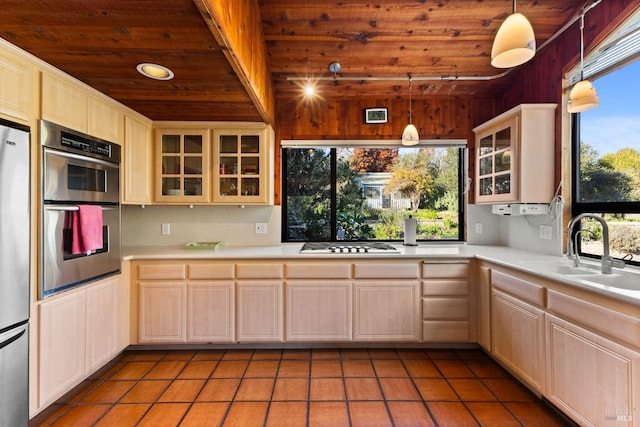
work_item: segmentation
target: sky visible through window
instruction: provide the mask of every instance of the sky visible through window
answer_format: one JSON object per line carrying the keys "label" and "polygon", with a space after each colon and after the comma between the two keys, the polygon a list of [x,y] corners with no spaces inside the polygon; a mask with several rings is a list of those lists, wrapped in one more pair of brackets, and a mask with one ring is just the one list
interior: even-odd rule
{"label": "sky visible through window", "polygon": [[640,93],[640,59],[596,80],[591,80],[600,99],[600,105],[596,108],[582,113],[581,142],[588,144],[594,148],[601,156],[607,154],[616,152],[625,147],[633,148],[640,151],[640,104],[638,100]]}

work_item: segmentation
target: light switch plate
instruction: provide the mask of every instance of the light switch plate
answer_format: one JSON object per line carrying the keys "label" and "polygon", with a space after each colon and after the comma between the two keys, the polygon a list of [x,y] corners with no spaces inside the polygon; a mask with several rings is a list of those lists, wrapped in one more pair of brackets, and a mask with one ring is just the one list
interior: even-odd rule
{"label": "light switch plate", "polygon": [[161,230],[161,234],[164,235],[170,235],[170,224],[168,223],[162,223]]}
{"label": "light switch plate", "polygon": [[540,238],[544,240],[552,240],[552,232],[553,228],[552,226],[544,225],[540,225]]}

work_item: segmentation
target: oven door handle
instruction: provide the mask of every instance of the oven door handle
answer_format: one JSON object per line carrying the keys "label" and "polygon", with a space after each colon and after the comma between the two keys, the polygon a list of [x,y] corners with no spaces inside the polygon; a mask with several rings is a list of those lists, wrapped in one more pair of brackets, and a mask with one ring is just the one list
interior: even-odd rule
{"label": "oven door handle", "polygon": [[52,149],[45,147],[44,152],[45,154],[49,154],[60,157],[78,160],[94,164],[98,164],[117,169],[118,165],[111,162],[106,161],[86,155],[81,155]]}
{"label": "oven door handle", "polygon": [[[79,207],[76,205],[72,206],[52,205],[45,205],[45,210],[52,211],[78,211]],[[102,210],[105,211],[113,210],[117,210],[120,208],[118,207],[110,207],[102,206]]]}

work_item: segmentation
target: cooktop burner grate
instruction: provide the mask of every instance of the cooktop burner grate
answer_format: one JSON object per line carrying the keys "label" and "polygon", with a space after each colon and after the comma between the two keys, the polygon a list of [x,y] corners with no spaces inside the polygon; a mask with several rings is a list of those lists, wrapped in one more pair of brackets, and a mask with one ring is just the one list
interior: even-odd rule
{"label": "cooktop burner grate", "polygon": [[369,242],[347,241],[341,241],[337,242],[306,242],[303,246],[300,252],[303,253],[354,253],[369,253],[392,252],[397,252],[396,248],[389,244],[384,242]]}

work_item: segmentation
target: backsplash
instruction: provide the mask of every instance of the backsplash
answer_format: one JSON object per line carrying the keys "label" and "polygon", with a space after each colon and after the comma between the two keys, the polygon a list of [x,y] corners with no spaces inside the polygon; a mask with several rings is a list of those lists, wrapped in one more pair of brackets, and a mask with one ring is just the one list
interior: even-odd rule
{"label": "backsplash", "polygon": [[[122,246],[180,246],[193,241],[223,241],[225,246],[274,245],[280,243],[281,233],[281,206],[247,206],[243,208],[236,206],[167,206],[146,206],[146,207],[122,205]],[[255,234],[255,223],[267,223],[267,234]],[[162,224],[169,224],[171,235],[162,235]]]}
{"label": "backsplash", "polygon": [[[551,255],[561,255],[563,251],[562,244],[562,238],[561,219],[546,214],[540,215],[505,216],[492,214],[490,205],[468,205],[467,238],[469,244],[488,245],[501,245]],[[551,226],[550,240],[540,238],[540,226]],[[477,224],[481,224],[478,228]]]}

